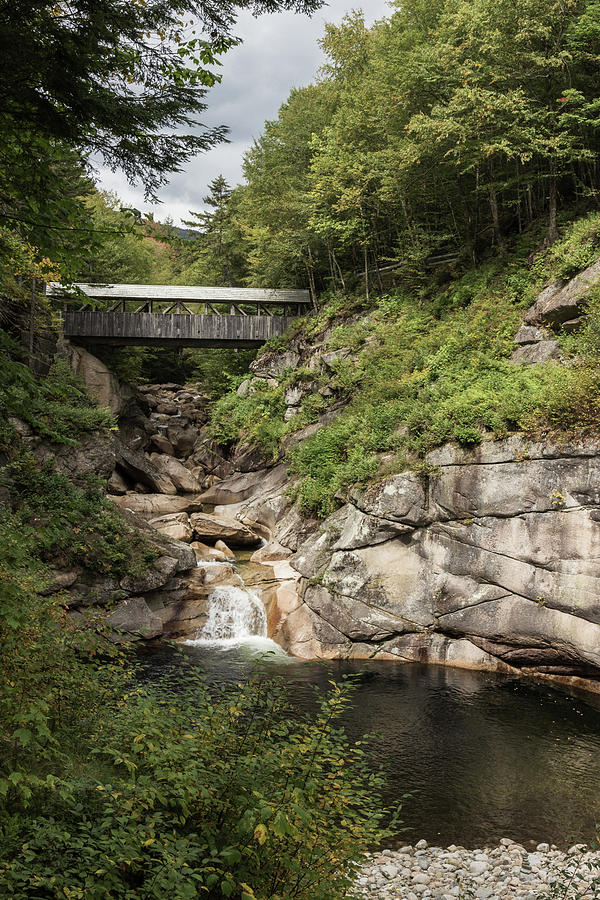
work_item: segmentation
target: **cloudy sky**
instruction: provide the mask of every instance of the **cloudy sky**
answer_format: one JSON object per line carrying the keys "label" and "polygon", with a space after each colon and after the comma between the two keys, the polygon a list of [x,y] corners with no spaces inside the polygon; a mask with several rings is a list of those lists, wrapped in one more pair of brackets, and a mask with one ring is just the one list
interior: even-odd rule
{"label": "cloudy sky", "polygon": [[[192,210],[200,209],[208,183],[221,172],[232,185],[242,180],[241,165],[243,153],[260,134],[265,120],[273,118],[293,87],[305,85],[311,81],[324,59],[317,42],[322,35],[325,22],[339,22],[352,8],[363,8],[368,23],[380,18],[390,11],[385,0],[356,0],[329,0],[328,4],[312,17],[286,13],[255,18],[248,14],[242,14],[235,32],[243,39],[243,44],[225,55],[221,72],[223,81],[209,92],[204,120],[206,125],[227,124],[230,129],[230,143],[221,145],[191,161],[183,172],[173,177],[160,193],[161,204],[153,209],[157,218],[163,219],[170,215],[176,225]],[[116,192],[125,203],[147,212],[151,209],[144,199],[142,190],[128,185],[122,174],[99,168],[97,182],[102,187]]]}

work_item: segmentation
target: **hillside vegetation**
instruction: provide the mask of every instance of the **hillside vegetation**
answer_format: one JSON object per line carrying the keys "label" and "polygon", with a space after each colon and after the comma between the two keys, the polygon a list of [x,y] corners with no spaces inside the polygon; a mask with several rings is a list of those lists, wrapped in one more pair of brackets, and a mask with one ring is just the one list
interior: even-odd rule
{"label": "hillside vegetation", "polygon": [[[326,351],[349,350],[319,373],[301,367],[284,372],[276,387],[259,380],[250,392],[230,392],[215,404],[212,416],[213,434],[226,445],[242,439],[257,444],[276,458],[292,436],[331,410],[339,410],[334,419],[288,451],[292,471],[301,477],[295,489],[302,510],[325,516],[333,510],[335,494],[351,485],[410,467],[426,474],[425,454],[449,439],[467,447],[477,445],[486,435],[500,438],[520,429],[533,437],[550,433],[558,439],[597,431],[600,421],[600,292],[592,290],[586,321],[577,332],[560,336],[564,364],[553,361],[529,367],[516,365],[508,359],[515,347],[513,339],[525,311],[541,288],[551,280],[568,277],[597,258],[600,252],[600,215],[591,214],[566,227],[561,241],[531,258],[531,249],[539,239],[539,230],[517,239],[511,252],[471,269],[442,286],[432,277],[411,294],[409,286],[373,300],[332,298],[324,308],[300,324],[275,350],[298,346]],[[285,422],[285,392],[294,386],[305,387],[298,414]]]}

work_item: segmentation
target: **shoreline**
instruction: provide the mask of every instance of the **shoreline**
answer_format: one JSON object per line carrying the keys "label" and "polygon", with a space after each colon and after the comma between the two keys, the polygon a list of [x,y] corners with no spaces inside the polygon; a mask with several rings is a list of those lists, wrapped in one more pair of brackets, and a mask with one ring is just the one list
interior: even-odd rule
{"label": "shoreline", "polygon": [[491,900],[536,900],[543,896],[592,900],[600,899],[600,851],[591,850],[587,845],[577,844],[564,851],[542,842],[532,852],[508,838],[502,838],[496,847],[468,850],[461,846],[451,845],[445,848],[429,845],[425,840],[393,850],[388,849],[364,855],[366,859],[356,878],[354,897],[376,900]]}

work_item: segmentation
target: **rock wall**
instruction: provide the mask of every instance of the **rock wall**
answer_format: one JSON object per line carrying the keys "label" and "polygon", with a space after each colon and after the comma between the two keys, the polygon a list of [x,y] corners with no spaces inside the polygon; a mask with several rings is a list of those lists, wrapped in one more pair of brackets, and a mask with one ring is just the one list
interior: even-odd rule
{"label": "rock wall", "polygon": [[304,523],[304,535],[293,528],[295,511],[279,495],[251,500],[239,511],[242,518],[277,521],[271,535],[289,551],[288,563],[300,576],[297,604],[278,625],[280,640],[293,654],[304,657],[381,658],[432,662],[509,672],[532,672],[563,677],[595,679],[600,671],[600,445],[533,444],[516,435],[506,441],[488,441],[472,452],[448,445],[429,454],[426,460],[434,474],[424,478],[408,472],[388,477],[367,490],[355,490],[346,504],[322,523]]}

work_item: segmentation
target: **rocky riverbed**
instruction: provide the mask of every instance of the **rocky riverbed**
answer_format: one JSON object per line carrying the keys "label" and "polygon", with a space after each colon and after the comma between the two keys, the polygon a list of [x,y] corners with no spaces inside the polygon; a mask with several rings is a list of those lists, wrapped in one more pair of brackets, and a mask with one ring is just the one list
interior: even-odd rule
{"label": "rocky riverbed", "polygon": [[397,850],[387,850],[369,855],[357,879],[356,898],[370,897],[379,900],[461,900],[468,898],[479,900],[534,900],[541,897],[556,897],[581,900],[597,900],[600,896],[600,852],[592,851],[579,843],[565,852],[542,842],[532,852],[504,837],[497,847],[471,850],[453,845],[446,848],[430,846],[423,839],[414,846],[404,846]]}

